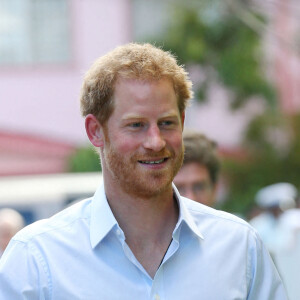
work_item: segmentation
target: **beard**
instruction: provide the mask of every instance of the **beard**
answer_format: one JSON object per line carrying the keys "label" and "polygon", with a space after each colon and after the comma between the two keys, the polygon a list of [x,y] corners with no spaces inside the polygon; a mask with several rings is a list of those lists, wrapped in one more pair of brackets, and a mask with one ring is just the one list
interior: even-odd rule
{"label": "beard", "polygon": [[[107,136],[106,137],[106,145],[102,151],[103,163],[113,180],[125,192],[130,195],[145,198],[157,196],[167,190],[170,189],[172,181],[179,170],[183,162],[184,150],[183,145],[177,154],[174,150],[164,149],[158,153],[151,151],[146,151],[142,153],[134,153],[131,155],[124,155],[120,153],[115,149]],[[162,169],[147,169],[140,165],[139,161],[144,160],[145,158],[149,160],[163,157],[168,157],[166,164]]]}

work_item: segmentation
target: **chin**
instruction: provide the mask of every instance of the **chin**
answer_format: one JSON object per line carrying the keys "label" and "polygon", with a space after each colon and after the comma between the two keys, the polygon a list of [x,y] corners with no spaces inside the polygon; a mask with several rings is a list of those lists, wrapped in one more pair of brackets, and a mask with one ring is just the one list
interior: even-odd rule
{"label": "chin", "polygon": [[148,180],[146,181],[142,180],[138,180],[138,182],[130,184],[126,183],[128,184],[123,185],[123,189],[128,193],[135,196],[143,198],[149,198],[158,196],[169,189],[172,189],[172,179],[164,180],[161,178],[159,178],[155,180]]}

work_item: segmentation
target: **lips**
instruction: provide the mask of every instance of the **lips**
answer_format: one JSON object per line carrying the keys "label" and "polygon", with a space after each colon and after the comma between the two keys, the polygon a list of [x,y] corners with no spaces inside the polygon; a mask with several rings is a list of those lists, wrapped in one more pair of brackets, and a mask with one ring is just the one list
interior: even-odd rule
{"label": "lips", "polygon": [[159,164],[160,164],[166,161],[168,159],[166,158],[161,158],[163,159],[158,159],[152,160],[154,159],[150,160],[139,160],[139,163],[152,165]]}

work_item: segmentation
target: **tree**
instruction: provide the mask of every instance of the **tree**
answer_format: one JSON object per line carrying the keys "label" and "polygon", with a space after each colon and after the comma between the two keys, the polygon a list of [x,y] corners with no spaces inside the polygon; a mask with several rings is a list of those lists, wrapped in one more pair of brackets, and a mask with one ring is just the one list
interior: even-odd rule
{"label": "tree", "polygon": [[69,163],[68,161],[69,168],[68,168],[70,172],[92,172],[101,171],[101,167],[100,162],[99,155],[92,146],[86,146],[84,147],[79,147],[75,152],[69,159]]}
{"label": "tree", "polygon": [[248,210],[254,203],[254,198],[257,191],[264,186],[279,182],[288,182],[293,184],[299,188],[300,150],[300,114],[290,115],[286,115],[272,111],[268,111],[253,119],[249,125],[243,141],[243,146],[246,151],[246,159],[241,160],[231,159],[225,159],[223,167],[227,182],[230,187],[230,192],[227,199],[221,206],[222,209],[237,212],[246,216]]}
{"label": "tree", "polygon": [[[261,46],[261,39],[258,33],[241,20],[241,9],[247,9],[245,1],[236,2],[210,0],[212,1],[201,1],[201,6],[194,1],[189,1],[182,4],[178,1],[174,9],[172,21],[162,41],[158,42],[165,50],[169,50],[177,56],[181,64],[190,65],[198,65],[201,69],[204,75],[204,81],[196,83],[196,99],[204,102],[207,98],[207,91],[209,86],[217,81],[221,82],[230,92],[232,96],[231,104],[233,108],[239,108],[253,96],[260,96],[269,106],[276,106],[276,99],[274,90],[266,78],[262,70],[262,60],[263,56]],[[261,23],[265,21],[261,15],[251,14],[256,21]],[[237,3],[245,4],[241,7],[236,8]]]}

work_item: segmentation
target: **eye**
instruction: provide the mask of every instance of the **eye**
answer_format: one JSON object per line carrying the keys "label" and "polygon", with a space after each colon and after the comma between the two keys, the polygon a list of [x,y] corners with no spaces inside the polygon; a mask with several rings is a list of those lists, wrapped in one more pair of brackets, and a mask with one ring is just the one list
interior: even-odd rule
{"label": "eye", "polygon": [[169,120],[167,120],[160,122],[160,125],[163,126],[169,126],[174,124],[174,122]]}
{"label": "eye", "polygon": [[192,185],[192,189],[194,193],[202,193],[208,191],[211,187],[209,183],[205,182],[200,182],[196,183]]}
{"label": "eye", "polygon": [[176,128],[178,124],[177,120],[169,119],[167,120],[162,120],[159,124],[160,127],[164,129],[172,129]]}
{"label": "eye", "polygon": [[134,123],[130,123],[128,126],[132,128],[139,128],[143,127],[143,123],[141,122],[132,122]]}

